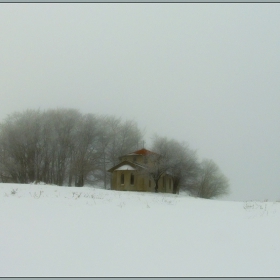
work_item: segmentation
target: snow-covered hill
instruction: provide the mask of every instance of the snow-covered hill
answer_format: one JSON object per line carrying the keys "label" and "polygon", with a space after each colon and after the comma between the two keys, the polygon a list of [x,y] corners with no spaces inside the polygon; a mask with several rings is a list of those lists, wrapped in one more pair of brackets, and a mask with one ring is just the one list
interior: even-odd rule
{"label": "snow-covered hill", "polygon": [[174,276],[280,276],[279,258],[280,250],[280,202],[234,202],[198,199],[182,195],[124,192],[111,191],[86,187],[80,188],[39,185],[0,184],[0,276]]}

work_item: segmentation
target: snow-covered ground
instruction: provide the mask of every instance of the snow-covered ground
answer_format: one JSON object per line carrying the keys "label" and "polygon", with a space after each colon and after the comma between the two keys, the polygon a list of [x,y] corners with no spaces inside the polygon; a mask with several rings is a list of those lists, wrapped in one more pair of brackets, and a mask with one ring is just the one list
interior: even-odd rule
{"label": "snow-covered ground", "polygon": [[280,276],[280,202],[234,202],[198,199],[182,195],[126,192],[111,191],[86,187],[80,188],[39,185],[0,184],[0,276],[152,276]]}

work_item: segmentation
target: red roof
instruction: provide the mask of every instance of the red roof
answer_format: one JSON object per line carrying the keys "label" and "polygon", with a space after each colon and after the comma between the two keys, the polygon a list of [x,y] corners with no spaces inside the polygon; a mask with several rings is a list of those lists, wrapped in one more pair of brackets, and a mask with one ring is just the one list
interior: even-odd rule
{"label": "red roof", "polygon": [[132,154],[144,155],[153,154],[155,154],[153,152],[148,150],[144,148],[133,152]]}

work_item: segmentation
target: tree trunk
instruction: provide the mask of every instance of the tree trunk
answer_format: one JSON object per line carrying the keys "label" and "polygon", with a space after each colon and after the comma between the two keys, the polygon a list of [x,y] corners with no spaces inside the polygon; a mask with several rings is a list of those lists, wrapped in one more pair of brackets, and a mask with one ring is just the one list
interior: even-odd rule
{"label": "tree trunk", "polygon": [[156,181],[155,184],[155,193],[158,193],[158,181]]}
{"label": "tree trunk", "polygon": [[77,187],[83,187],[84,185],[84,176],[82,172],[78,175],[77,176],[77,177],[75,185]]}
{"label": "tree trunk", "polygon": [[69,173],[68,182],[68,186],[71,187],[72,185],[72,170],[70,170]]}

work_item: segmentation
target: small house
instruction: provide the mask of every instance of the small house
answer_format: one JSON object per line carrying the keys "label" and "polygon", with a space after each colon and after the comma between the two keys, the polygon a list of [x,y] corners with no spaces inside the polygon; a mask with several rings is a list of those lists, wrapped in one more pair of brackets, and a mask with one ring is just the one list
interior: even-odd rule
{"label": "small house", "polygon": [[[143,149],[135,151],[131,153],[124,155],[119,158],[120,162],[116,165],[107,171],[112,173],[111,180],[111,190],[130,191],[155,192],[155,183],[149,174],[149,167],[153,164],[151,155],[156,154],[144,148]],[[173,180],[171,175],[165,172],[160,178],[158,184],[158,192],[173,193]]]}

